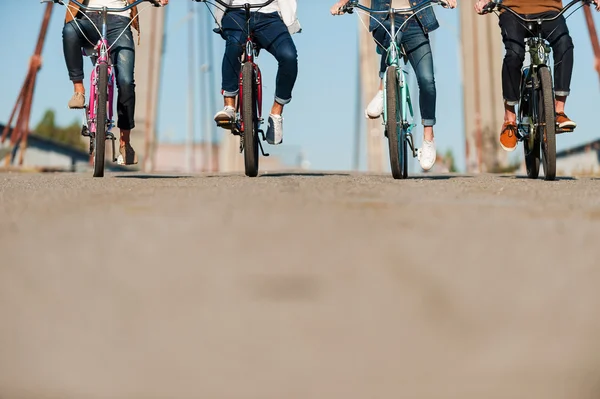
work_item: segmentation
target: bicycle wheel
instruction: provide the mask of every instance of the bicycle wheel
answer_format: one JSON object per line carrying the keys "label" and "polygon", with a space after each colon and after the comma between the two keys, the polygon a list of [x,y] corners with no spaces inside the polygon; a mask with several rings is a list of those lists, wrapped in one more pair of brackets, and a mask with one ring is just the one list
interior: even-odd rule
{"label": "bicycle wheel", "polygon": [[401,113],[399,107],[398,85],[397,68],[393,66],[389,66],[386,72],[386,128],[388,140],[390,163],[393,179],[401,179],[405,177],[402,168],[404,163],[401,159],[400,143],[404,141],[400,137],[400,130],[399,118]]}
{"label": "bicycle wheel", "polygon": [[533,104],[532,103],[531,88],[526,87],[527,83],[531,83],[525,81],[522,75],[521,84],[521,96],[519,106],[519,120],[522,124],[528,117],[530,121],[529,126],[529,135],[523,139],[523,144],[527,176],[532,179],[537,179],[539,175],[540,161],[540,149],[541,145],[540,140],[540,135],[536,133],[534,126],[538,123],[532,111]]}
{"label": "bicycle wheel", "polygon": [[550,70],[544,66],[539,68],[538,73],[540,87],[538,93],[539,98],[538,105],[538,123],[540,123],[540,138],[544,171],[545,176],[545,180],[554,180],[556,175],[556,121],[554,101],[554,95]]}
{"label": "bicycle wheel", "polygon": [[105,145],[107,122],[106,124],[107,114],[108,78],[108,64],[100,64],[98,67],[98,81],[96,89],[97,96],[96,101],[96,130],[94,138],[94,166],[93,177],[104,177],[105,155]]}
{"label": "bicycle wheel", "polygon": [[242,138],[244,148],[245,170],[245,174],[250,177],[256,177],[258,174],[258,138],[257,129],[256,100],[254,70],[252,63],[244,63],[242,70],[242,83],[243,97],[242,118],[244,125],[244,130]]}

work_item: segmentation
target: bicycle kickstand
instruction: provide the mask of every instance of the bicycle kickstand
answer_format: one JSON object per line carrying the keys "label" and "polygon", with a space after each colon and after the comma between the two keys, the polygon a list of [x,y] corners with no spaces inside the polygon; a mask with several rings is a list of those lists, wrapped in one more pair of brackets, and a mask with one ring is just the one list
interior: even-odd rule
{"label": "bicycle kickstand", "polygon": [[[262,155],[266,157],[270,156],[270,154],[265,152],[263,148],[262,144],[260,140],[258,140],[259,145]],[[262,141],[266,141],[266,137],[264,131],[260,129],[257,131],[261,134],[262,140]]]}
{"label": "bicycle kickstand", "polygon": [[116,138],[112,132],[107,132],[106,135],[106,140],[111,140],[112,144],[112,162],[117,162],[115,145],[116,139]]}

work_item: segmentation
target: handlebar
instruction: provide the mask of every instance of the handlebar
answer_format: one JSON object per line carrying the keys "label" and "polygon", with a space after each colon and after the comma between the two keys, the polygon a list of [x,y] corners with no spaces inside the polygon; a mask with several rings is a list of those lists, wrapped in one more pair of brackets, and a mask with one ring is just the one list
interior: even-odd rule
{"label": "handlebar", "polygon": [[375,14],[394,13],[402,13],[417,12],[424,8],[428,7],[430,3],[431,4],[439,4],[443,6],[447,5],[446,1],[440,0],[428,0],[421,3],[415,6],[408,8],[399,9],[377,10],[372,9],[367,7],[360,4],[358,0],[351,0],[339,9],[340,12],[345,13],[353,13],[353,9],[356,8],[363,10],[363,11]]}
{"label": "handlebar", "polygon": [[524,18],[509,7],[505,6],[500,2],[503,0],[493,0],[484,6],[482,14],[486,14],[491,12],[495,9],[501,9],[506,10],[510,12],[522,21],[526,23],[535,23],[550,22],[555,20],[562,16],[566,11],[574,5],[580,2],[587,4],[592,4],[596,3],[596,0],[573,0],[566,6],[556,15],[552,17],[548,18],[542,18],[530,19]]}
{"label": "handlebar", "polygon": [[[259,4],[252,5],[250,4],[246,4],[237,6],[233,6],[228,4],[221,0],[213,0],[216,2],[226,9],[232,10],[239,9],[261,8],[270,5],[274,1],[276,0],[267,0],[266,2]],[[207,2],[207,0],[194,0],[192,1],[199,2]]]}
{"label": "handlebar", "polygon": [[[159,0],[137,0],[133,3],[129,4],[125,7],[121,8],[106,8],[107,12],[115,13],[127,11],[140,4],[146,1],[150,2],[153,6],[158,7],[163,7]],[[90,7],[83,4],[76,0],[68,0],[83,9],[89,11],[96,11],[100,12],[105,10],[102,8],[94,7]],[[58,4],[65,5],[64,0],[40,0],[40,3],[54,3]]]}

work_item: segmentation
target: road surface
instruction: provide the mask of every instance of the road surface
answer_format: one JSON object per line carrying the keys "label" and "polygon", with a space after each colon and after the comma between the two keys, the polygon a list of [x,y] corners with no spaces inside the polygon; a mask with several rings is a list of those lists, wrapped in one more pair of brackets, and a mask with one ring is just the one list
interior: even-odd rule
{"label": "road surface", "polygon": [[0,398],[187,398],[234,399],[499,398],[600,398],[600,179],[561,179],[555,182],[533,181],[512,176],[423,176],[399,182],[385,176],[340,173],[272,174],[253,179],[235,175],[171,175],[109,174],[103,179],[91,179],[88,174],[0,174]]}

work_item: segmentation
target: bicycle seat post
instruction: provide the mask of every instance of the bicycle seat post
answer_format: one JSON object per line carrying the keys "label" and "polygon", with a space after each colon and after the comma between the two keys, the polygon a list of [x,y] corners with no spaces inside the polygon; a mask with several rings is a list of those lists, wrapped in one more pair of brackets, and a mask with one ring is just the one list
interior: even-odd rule
{"label": "bicycle seat post", "polygon": [[250,21],[251,17],[250,12],[250,4],[245,2],[244,7],[246,15],[246,22],[248,34],[248,37],[250,37]]}
{"label": "bicycle seat post", "polygon": [[104,6],[102,9],[102,39],[106,38],[107,34],[107,7]]}

